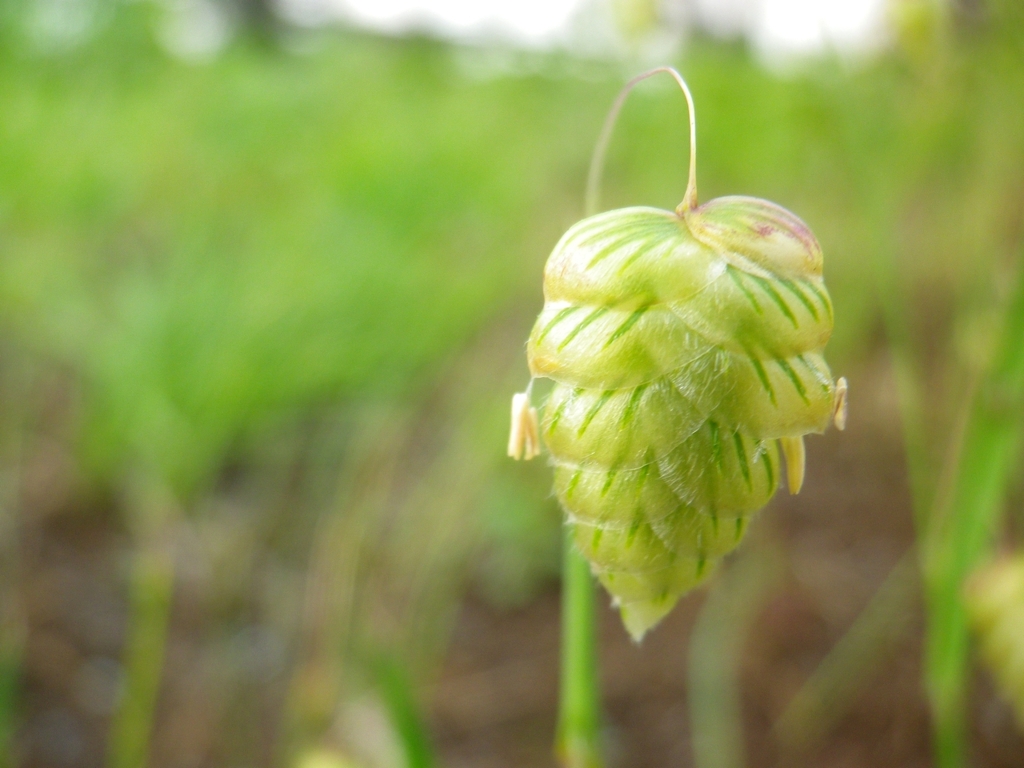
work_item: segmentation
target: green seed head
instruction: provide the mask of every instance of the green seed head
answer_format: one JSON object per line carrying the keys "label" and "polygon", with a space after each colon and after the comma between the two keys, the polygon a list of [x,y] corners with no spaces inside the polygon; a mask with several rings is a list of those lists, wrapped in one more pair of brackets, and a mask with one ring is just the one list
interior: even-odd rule
{"label": "green seed head", "polygon": [[555,464],[555,487],[579,547],[616,601],[631,632],[638,637],[670,610],[680,595],[702,580],[720,558],[739,543],[749,517],[772,497],[781,473],[777,439],[823,431],[834,412],[835,388],[821,352],[832,330],[832,307],[821,277],[821,252],[812,234],[794,215],[769,203],[747,198],[722,198],[682,215],[644,207],[612,211],[581,221],[567,232],[550,256],[545,273],[545,306],[531,334],[528,351],[531,373],[556,380],[540,429]]}
{"label": "green seed head", "polygon": [[527,351],[532,375],[555,380],[539,429],[555,468],[555,489],[578,547],[619,606],[626,627],[637,640],[672,608],[679,597],[704,579],[722,557],[738,545],[751,515],[767,503],[779,483],[782,453],[789,462],[790,490],[797,491],[803,475],[803,434],[823,431],[844,400],[845,384],[834,383],[822,353],[833,327],[832,305],[822,279],[822,253],[815,236],[798,217],[771,202],[745,197],[723,197],[698,207],[694,187],[676,212],[640,207],[605,212],[580,221],[564,235],[549,258],[544,273],[544,307],[531,333]]}
{"label": "green seed head", "polygon": [[965,600],[978,640],[982,659],[991,671],[1000,690],[1014,707],[1020,727],[1024,731],[1024,555],[1004,558],[978,571],[969,581]]}

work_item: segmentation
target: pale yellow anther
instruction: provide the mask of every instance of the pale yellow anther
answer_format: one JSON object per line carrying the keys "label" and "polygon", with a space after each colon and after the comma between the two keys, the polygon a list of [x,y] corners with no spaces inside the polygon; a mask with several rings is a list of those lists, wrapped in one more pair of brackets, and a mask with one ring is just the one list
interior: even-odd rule
{"label": "pale yellow anther", "polygon": [[805,449],[803,435],[794,437],[783,437],[779,439],[787,465],[788,486],[790,493],[794,495],[799,493],[802,487],[805,473]]}
{"label": "pale yellow anther", "polygon": [[845,377],[840,377],[836,382],[834,403],[833,406],[833,420],[837,429],[841,431],[845,429],[847,418],[847,400],[848,384]]}
{"label": "pale yellow anther", "polygon": [[538,419],[536,408],[531,407],[528,392],[514,394],[512,401],[510,437],[508,447],[508,455],[517,460],[522,459],[529,460],[540,454]]}

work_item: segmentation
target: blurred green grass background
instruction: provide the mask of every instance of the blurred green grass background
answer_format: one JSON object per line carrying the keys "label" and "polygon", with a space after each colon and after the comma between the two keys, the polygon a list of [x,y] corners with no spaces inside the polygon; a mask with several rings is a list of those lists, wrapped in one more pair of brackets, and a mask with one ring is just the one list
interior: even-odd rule
{"label": "blurred green grass background", "polygon": [[[465,593],[482,594],[499,606],[526,604],[557,574],[559,520],[543,465],[514,466],[503,458],[508,398],[528,380],[522,346],[538,308],[542,262],[563,230],[581,216],[585,165],[605,111],[634,64],[452,45],[417,37],[388,39],[349,30],[291,31],[293,46],[243,34],[209,63],[190,64],[167,55],[154,40],[155,6],[118,5],[87,40],[63,50],[39,52],[22,29],[23,4],[5,6],[0,55],[0,344],[4,687],[0,715],[8,765],[291,765],[323,744],[348,749],[332,724],[384,710],[407,750],[404,758],[377,744],[361,760],[429,765],[417,700],[435,678]],[[921,475],[935,476],[971,378],[986,362],[996,308],[1019,258],[1024,220],[1024,18],[1017,2],[990,0],[978,16],[943,5],[895,20],[891,47],[865,62],[828,55],[782,72],[766,68],[744,44],[693,36],[677,62],[697,100],[701,199],[737,193],[767,197],[801,214],[823,245],[838,324],[829,351],[834,370],[850,375],[856,415],[858,374],[879,352],[886,332],[881,294],[894,293],[905,316],[910,365],[923,378]],[[676,206],[683,189],[686,159],[684,103],[666,84],[651,84],[634,95],[621,120],[606,176],[604,204]],[[100,627],[77,639],[36,604],[39,594],[80,605]],[[84,713],[67,714],[70,701],[90,674],[98,681]],[[199,692],[176,700],[164,686],[192,669]],[[32,667],[40,653],[67,674],[54,681]],[[177,651],[165,655],[163,621]],[[79,583],[101,584],[90,597]]]}

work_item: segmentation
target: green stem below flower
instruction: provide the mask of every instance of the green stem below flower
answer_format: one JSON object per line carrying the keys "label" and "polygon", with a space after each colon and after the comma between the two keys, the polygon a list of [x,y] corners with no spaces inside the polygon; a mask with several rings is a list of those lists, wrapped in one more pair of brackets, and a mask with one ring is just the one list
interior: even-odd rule
{"label": "green stem below flower", "polygon": [[571,528],[564,529],[561,678],[560,683],[560,704],[556,751],[563,768],[602,768],[603,763],[600,746],[600,712],[595,627],[595,590],[589,565],[572,543]]}

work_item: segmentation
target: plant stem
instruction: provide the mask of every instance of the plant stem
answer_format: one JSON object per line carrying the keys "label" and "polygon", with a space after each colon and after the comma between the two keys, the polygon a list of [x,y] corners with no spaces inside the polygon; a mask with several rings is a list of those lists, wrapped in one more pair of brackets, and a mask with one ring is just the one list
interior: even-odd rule
{"label": "plant stem", "polygon": [[700,768],[744,768],[745,758],[739,679],[741,657],[751,626],[778,583],[781,557],[773,549],[764,548],[746,550],[725,569],[710,591],[701,609],[690,640],[688,667],[689,707],[695,767]]}
{"label": "plant stem", "polygon": [[155,537],[138,543],[132,562],[129,628],[124,657],[126,688],[112,724],[107,763],[108,768],[142,768],[149,764],[149,747],[157,699],[162,675],[174,582],[173,554],[164,537]]}
{"label": "plant stem", "polygon": [[410,768],[433,768],[436,763],[428,730],[423,720],[406,665],[395,656],[383,654],[375,661],[376,675],[383,699],[397,736],[405,755],[405,767]]}
{"label": "plant stem", "polygon": [[566,526],[564,532],[562,619],[562,643],[559,718],[556,751],[563,768],[599,768],[603,765],[599,740],[600,709],[596,651],[594,587],[589,565],[572,543],[571,527]]}

